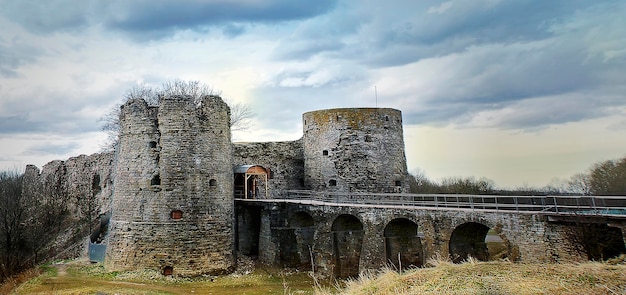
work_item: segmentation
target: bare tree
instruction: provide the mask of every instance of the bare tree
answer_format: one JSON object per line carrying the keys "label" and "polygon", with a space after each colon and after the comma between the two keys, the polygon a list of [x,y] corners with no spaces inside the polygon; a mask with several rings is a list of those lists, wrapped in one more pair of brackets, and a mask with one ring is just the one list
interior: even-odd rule
{"label": "bare tree", "polygon": [[22,174],[12,171],[6,171],[0,172],[0,282],[5,278],[27,268],[31,267],[56,254],[54,244],[59,243],[57,239],[60,232],[64,229],[73,226],[69,221],[68,197],[63,178],[51,176],[44,180],[39,174],[39,170],[27,167],[26,173]]}
{"label": "bare tree", "polygon": [[249,129],[251,119],[254,115],[251,108],[247,105],[242,103],[230,103],[231,115],[231,131],[244,131]]}
{"label": "bare tree", "polygon": [[591,179],[590,175],[585,173],[579,173],[574,175],[573,175],[567,183],[567,187],[568,191],[575,194],[586,195],[592,195]]}
{"label": "bare tree", "polygon": [[[196,81],[171,80],[163,83],[160,87],[156,89],[146,85],[139,85],[128,90],[124,96],[123,101],[125,102],[134,99],[142,99],[152,106],[158,106],[162,98],[174,96],[187,97],[193,100],[196,105],[200,104],[203,97],[208,96],[221,96],[221,91],[216,90],[206,84]],[[113,151],[117,147],[120,130],[119,119],[121,104],[117,104],[99,120],[103,123],[102,130],[107,133],[107,139],[102,146],[103,151]],[[247,105],[240,103],[230,103],[226,101],[229,105],[231,110],[231,131],[244,131],[248,129],[250,125],[250,120],[254,115],[251,108]]]}
{"label": "bare tree", "polygon": [[610,160],[595,164],[592,168],[589,175],[590,177],[590,184],[591,192],[595,195],[626,195],[626,158],[618,160]]}
{"label": "bare tree", "polygon": [[24,225],[24,216],[26,215],[27,205],[22,193],[22,175],[13,171],[4,171],[0,173],[0,276],[0,282],[5,278],[21,270],[21,262],[26,258],[21,249],[24,243],[23,229]]}
{"label": "bare tree", "polygon": [[441,188],[438,184],[430,180],[422,169],[417,169],[411,173],[409,180],[410,192],[415,193],[439,193]]}

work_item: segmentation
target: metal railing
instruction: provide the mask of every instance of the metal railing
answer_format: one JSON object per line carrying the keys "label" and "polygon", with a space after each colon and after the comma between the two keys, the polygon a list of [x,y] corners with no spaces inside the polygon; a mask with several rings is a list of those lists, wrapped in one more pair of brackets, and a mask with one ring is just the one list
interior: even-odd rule
{"label": "metal railing", "polygon": [[583,215],[596,215],[626,218],[626,196],[523,196],[489,195],[437,194],[376,193],[347,193],[317,192],[298,190],[291,190],[281,197],[253,201],[279,201],[283,202],[343,206],[392,207],[413,208],[482,211],[511,212],[534,214]]}

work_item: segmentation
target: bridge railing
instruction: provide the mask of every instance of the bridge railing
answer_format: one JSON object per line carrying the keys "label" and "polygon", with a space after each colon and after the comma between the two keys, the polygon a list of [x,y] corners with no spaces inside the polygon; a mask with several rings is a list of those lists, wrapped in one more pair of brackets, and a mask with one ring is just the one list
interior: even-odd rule
{"label": "bridge railing", "polygon": [[332,204],[342,204],[356,206],[362,205],[375,206],[418,207],[467,210],[494,211],[513,211],[523,213],[540,213],[566,215],[581,214],[626,217],[626,196],[523,196],[489,195],[436,194],[374,193],[351,193],[315,192],[299,190],[291,190],[282,199],[286,201],[299,202],[320,202]]}

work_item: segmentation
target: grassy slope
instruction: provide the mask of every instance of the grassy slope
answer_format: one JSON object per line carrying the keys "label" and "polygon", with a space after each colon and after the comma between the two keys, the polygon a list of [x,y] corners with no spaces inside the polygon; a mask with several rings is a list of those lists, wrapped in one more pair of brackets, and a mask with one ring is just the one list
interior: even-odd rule
{"label": "grassy slope", "polygon": [[453,264],[444,261],[432,262],[433,267],[418,269],[399,274],[394,271],[387,270],[375,275],[363,276],[358,280],[347,282],[343,288],[314,288],[312,279],[305,273],[283,275],[278,271],[273,273],[261,271],[246,275],[232,275],[215,278],[197,279],[193,280],[189,279],[165,278],[155,272],[136,272],[114,273],[107,272],[99,265],[77,262],[44,267],[42,274],[15,289],[12,294],[313,294],[313,289],[319,295],[332,294],[626,294],[626,264],[596,263],[592,262],[581,264],[522,264],[506,262],[478,262],[472,261],[462,264]]}
{"label": "grassy slope", "polygon": [[[338,291],[342,294],[626,294],[626,264],[613,265],[605,263],[563,264],[521,264],[505,262],[477,262],[471,261],[463,264],[439,263],[436,267],[413,270],[401,275],[393,271],[388,270],[376,275],[364,276],[357,280],[348,282],[346,287]],[[323,290],[319,293],[327,294],[338,293],[333,290]]]}

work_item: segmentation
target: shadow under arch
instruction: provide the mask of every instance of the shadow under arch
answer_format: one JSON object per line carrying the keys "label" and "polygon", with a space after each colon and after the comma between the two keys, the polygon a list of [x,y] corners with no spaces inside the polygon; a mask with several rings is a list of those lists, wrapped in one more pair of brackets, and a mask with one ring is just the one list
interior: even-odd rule
{"label": "shadow under arch", "polygon": [[333,244],[333,254],[334,274],[335,278],[356,278],[359,274],[359,267],[362,244],[364,234],[363,225],[357,217],[349,214],[341,214],[334,220],[331,228]]}
{"label": "shadow under arch", "polygon": [[390,221],[386,226],[384,230],[385,252],[386,260],[398,270],[401,271],[408,268],[415,267],[419,267],[423,265],[423,250],[421,240],[418,234],[418,225],[414,222],[405,218],[397,218]]}
{"label": "shadow under arch", "polygon": [[454,263],[459,263],[471,257],[481,261],[487,261],[507,257],[509,253],[508,247],[506,243],[485,224],[474,222],[468,222],[460,225],[455,228],[450,237],[449,248],[450,257]]}
{"label": "shadow under arch", "polygon": [[288,226],[283,232],[283,240],[281,244],[280,258],[284,267],[292,267],[309,270],[312,269],[313,249],[315,229],[315,222],[313,218],[308,212],[300,211],[291,216],[288,220]]}

